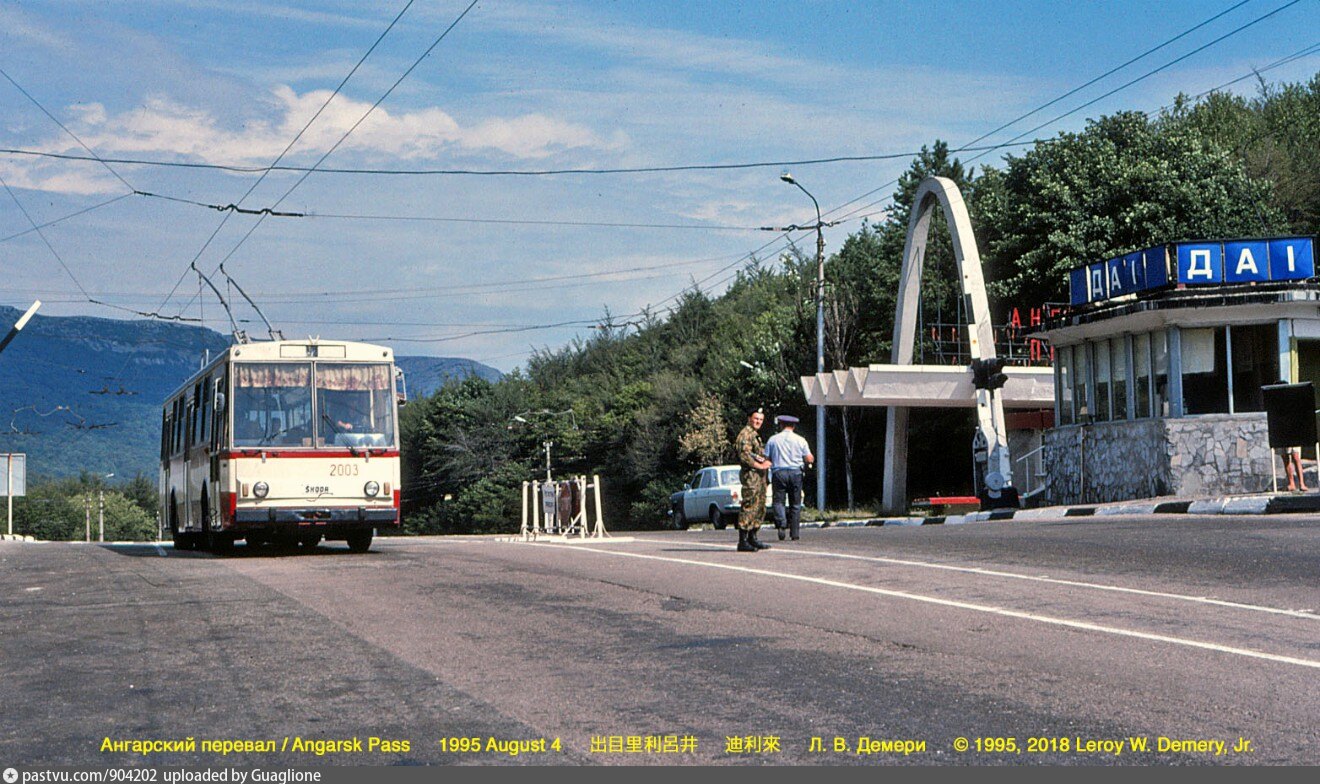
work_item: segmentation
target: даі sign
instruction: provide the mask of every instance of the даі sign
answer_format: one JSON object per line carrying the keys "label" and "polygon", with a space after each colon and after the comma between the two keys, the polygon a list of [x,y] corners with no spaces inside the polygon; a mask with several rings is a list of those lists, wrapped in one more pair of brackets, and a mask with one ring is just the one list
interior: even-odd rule
{"label": "\u0434\u0430\u0456 sign", "polygon": [[1070,303],[1075,306],[1099,302],[1127,295],[1174,285],[1213,285],[1306,279],[1315,277],[1314,239],[1309,237],[1184,242],[1157,246],[1072,270],[1070,274]]}

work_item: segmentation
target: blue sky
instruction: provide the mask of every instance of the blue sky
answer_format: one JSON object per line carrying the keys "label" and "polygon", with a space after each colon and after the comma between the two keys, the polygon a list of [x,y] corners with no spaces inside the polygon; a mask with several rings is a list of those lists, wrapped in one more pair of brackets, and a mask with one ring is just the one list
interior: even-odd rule
{"label": "blue sky", "polygon": [[[941,2],[481,2],[326,162],[327,167],[395,169],[537,169],[658,166],[903,153],[940,139],[963,144],[1227,8],[1237,2]],[[557,347],[588,330],[582,325],[507,331],[665,306],[693,280],[720,291],[740,259],[775,237],[754,227],[806,222],[814,216],[806,196],[778,181],[779,168],[554,177],[386,176],[314,173],[279,206],[321,218],[268,218],[239,246],[257,218],[233,215],[209,244],[224,216],[203,207],[133,195],[42,230],[73,278],[34,232],[0,242],[0,303],[21,307],[40,296],[45,314],[129,315],[86,302],[78,284],[94,298],[132,309],[156,310],[193,258],[208,272],[236,247],[225,266],[286,334],[378,340],[403,353],[473,357],[506,371],[524,363],[532,348]],[[406,2],[210,0],[52,2],[0,4],[0,67],[97,153],[106,157],[253,166],[271,164]],[[1196,94],[1317,42],[1318,3],[1306,0],[1037,134],[1077,129],[1090,117],[1123,108],[1158,110],[1180,91]],[[418,0],[284,160],[310,166],[343,135],[468,4],[452,0]],[[98,164],[0,154],[0,174],[35,222],[54,221],[129,191]],[[1200,30],[988,141],[1010,138],[1285,4],[1288,0],[1250,0]],[[222,206],[240,199],[256,176],[123,164],[114,168],[135,189]],[[0,81],[0,148],[83,154],[77,144],[6,81]],[[794,175],[830,210],[884,184],[908,165],[896,160],[793,167]],[[190,275],[162,309],[228,331],[222,311]],[[250,208],[271,207],[298,177],[276,172],[241,204]],[[0,193],[0,239],[31,226],[8,193]],[[1320,54],[1268,72],[1269,80],[1306,80],[1320,68]],[[469,219],[678,225],[683,229],[465,222]],[[830,251],[859,225],[853,220],[827,232]]]}

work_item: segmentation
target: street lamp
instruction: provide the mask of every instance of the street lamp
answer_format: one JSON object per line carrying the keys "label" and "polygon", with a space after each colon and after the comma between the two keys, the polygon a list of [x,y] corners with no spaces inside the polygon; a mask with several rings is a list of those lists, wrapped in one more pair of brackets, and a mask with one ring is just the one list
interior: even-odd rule
{"label": "street lamp", "polygon": [[104,487],[103,480],[112,478],[116,475],[113,473],[106,473],[98,479],[98,530],[99,528],[98,539],[100,542],[104,542]]}
{"label": "street lamp", "polygon": [[[796,229],[815,229],[817,236],[817,252],[816,256],[817,268],[817,339],[816,372],[818,377],[824,370],[824,291],[825,287],[824,268],[824,246],[823,229],[827,224],[823,222],[818,201],[787,171],[780,174],[781,180],[798,188],[811,199],[816,210],[817,220],[814,226],[801,226]],[[821,405],[816,405],[816,419],[817,447],[816,460],[817,508],[823,514],[826,506],[826,452],[825,407]]]}
{"label": "street lamp", "polygon": [[[561,416],[567,414],[571,419],[573,429],[578,430],[574,411],[570,408],[563,411],[553,411],[546,409],[525,411],[511,417],[511,422],[517,422],[521,424],[530,424],[529,420],[524,417],[526,415]],[[552,480],[551,469],[551,449],[553,442],[547,439],[542,443],[545,450],[546,468],[546,482],[550,484]],[[511,430],[514,425],[510,424],[506,428]]]}

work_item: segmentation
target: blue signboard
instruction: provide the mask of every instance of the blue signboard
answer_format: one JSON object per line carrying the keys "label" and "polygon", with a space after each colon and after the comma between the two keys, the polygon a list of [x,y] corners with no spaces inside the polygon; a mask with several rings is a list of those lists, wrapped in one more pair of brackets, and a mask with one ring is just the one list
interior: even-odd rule
{"label": "blue signboard", "polygon": [[1224,246],[1224,280],[1229,283],[1260,282],[1269,280],[1268,251],[1268,242],[1261,240],[1226,242]]}
{"label": "blue signboard", "polygon": [[1105,262],[1088,266],[1089,298],[1092,302],[1109,298],[1107,283],[1107,270]]}
{"label": "blue signboard", "polygon": [[1106,271],[1106,280],[1110,299],[1116,297],[1131,293],[1135,290],[1130,284],[1126,257],[1119,257],[1105,261]]}
{"label": "blue signboard", "polygon": [[1181,243],[1176,245],[1177,281],[1183,284],[1210,284],[1223,282],[1223,264],[1222,245],[1218,243]]}
{"label": "blue signboard", "polygon": [[1164,287],[1174,283],[1188,286],[1304,280],[1316,277],[1314,238],[1308,237],[1189,242],[1157,246],[1072,270],[1070,274],[1070,300],[1073,305],[1087,304]]}
{"label": "blue signboard", "polygon": [[1075,306],[1087,304],[1090,300],[1086,268],[1079,268],[1071,271],[1069,279],[1070,293],[1070,303]]}
{"label": "blue signboard", "polygon": [[1272,239],[1268,243],[1270,278],[1274,280],[1289,280],[1306,279],[1315,276],[1313,240],[1309,238]]}
{"label": "blue signboard", "polygon": [[1167,285],[1169,281],[1168,258],[1167,248],[1163,246],[1156,246],[1142,252],[1145,277],[1145,288],[1154,288]]}
{"label": "blue signboard", "polygon": [[1144,268],[1144,260],[1141,252],[1127,254],[1124,258],[1128,276],[1126,286],[1129,291],[1140,291],[1146,288],[1146,278]]}

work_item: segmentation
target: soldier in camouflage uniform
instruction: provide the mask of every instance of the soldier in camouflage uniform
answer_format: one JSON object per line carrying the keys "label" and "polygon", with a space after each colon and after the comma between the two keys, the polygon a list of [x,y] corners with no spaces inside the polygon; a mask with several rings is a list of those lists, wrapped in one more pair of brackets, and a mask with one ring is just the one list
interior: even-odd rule
{"label": "soldier in camouflage uniform", "polygon": [[741,509],[738,522],[739,536],[738,551],[749,552],[770,548],[757,539],[757,533],[762,524],[766,503],[766,472],[771,466],[764,453],[764,446],[758,432],[764,421],[764,413],[758,409],[749,415],[747,424],[740,432],[735,442],[735,449],[741,465]]}

